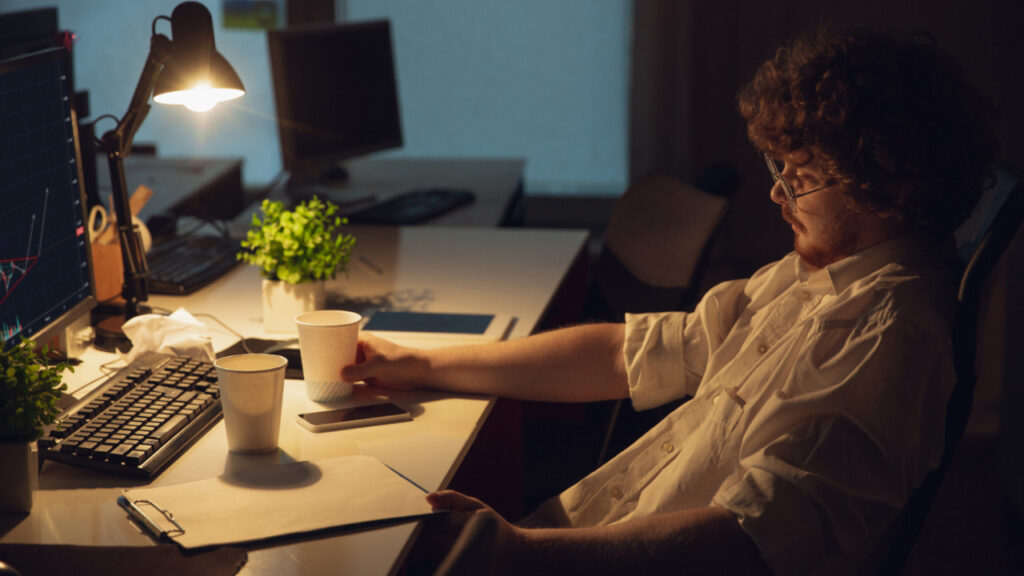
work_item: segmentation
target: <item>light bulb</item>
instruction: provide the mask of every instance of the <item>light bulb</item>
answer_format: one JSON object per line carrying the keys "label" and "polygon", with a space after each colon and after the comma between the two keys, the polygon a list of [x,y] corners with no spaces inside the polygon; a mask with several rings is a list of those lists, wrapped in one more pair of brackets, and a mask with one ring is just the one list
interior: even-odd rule
{"label": "light bulb", "polygon": [[197,112],[204,112],[210,110],[219,102],[237,98],[244,94],[243,90],[219,88],[213,88],[204,83],[196,86],[192,89],[165,93],[154,96],[154,100],[159,103],[184,105],[188,109]]}

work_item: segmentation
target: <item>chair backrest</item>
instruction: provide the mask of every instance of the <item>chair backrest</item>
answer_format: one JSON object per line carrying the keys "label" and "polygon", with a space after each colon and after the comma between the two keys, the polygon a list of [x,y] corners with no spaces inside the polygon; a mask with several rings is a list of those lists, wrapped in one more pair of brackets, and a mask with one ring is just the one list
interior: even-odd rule
{"label": "chair backrest", "polygon": [[678,309],[689,294],[694,291],[700,268],[714,234],[725,216],[729,202],[728,197],[707,192],[668,176],[656,175],[635,181],[618,201],[604,234],[604,242],[594,274],[595,290],[605,313],[602,319],[621,320],[626,312],[644,312]]}
{"label": "chair backrest", "polygon": [[884,537],[878,570],[878,574],[898,574],[903,571],[963,435],[972,409],[977,374],[976,363],[979,310],[986,282],[1020,230],[1024,219],[1024,189],[1015,173],[1002,170],[999,180],[981,199],[974,213],[957,234],[958,245],[962,247],[961,256],[966,262],[959,289],[957,311],[954,328],[954,358],[957,380],[947,407],[944,452],[939,465],[912,494]]}

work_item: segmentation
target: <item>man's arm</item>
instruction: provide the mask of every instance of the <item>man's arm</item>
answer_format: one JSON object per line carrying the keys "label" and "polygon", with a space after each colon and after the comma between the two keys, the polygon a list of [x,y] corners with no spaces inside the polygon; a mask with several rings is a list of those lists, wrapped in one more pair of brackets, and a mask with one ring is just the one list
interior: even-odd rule
{"label": "man's arm", "polygon": [[578,528],[531,529],[512,526],[480,501],[452,490],[430,494],[427,499],[434,507],[452,509],[452,514],[468,520],[468,513],[493,515],[499,524],[494,553],[495,573],[502,574],[748,574],[770,574],[755,545],[730,512],[715,506],[651,515],[605,526]]}
{"label": "man's arm", "polygon": [[360,339],[357,363],[343,368],[342,377],[350,381],[364,380],[374,385],[397,388],[431,388],[450,391],[489,394],[519,399],[561,402],[582,402],[624,398],[629,394],[623,355],[624,326],[620,324],[589,324],[543,333],[520,339],[489,344],[425,350],[406,348],[366,334]]}

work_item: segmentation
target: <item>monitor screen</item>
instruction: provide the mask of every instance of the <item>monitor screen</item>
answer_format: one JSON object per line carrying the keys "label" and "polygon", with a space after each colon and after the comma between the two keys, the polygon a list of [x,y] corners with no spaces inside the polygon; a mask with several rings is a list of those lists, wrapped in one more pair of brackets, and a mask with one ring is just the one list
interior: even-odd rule
{"label": "monitor screen", "polygon": [[400,114],[389,21],[383,20],[358,23],[318,25],[268,31],[268,41],[284,169],[292,172],[317,170],[329,164],[376,151],[400,147],[402,143]]}
{"label": "monitor screen", "polygon": [[67,51],[60,47],[0,62],[0,228],[0,326],[5,347],[18,342],[22,336],[44,342],[95,306],[88,238],[85,229],[85,213],[76,121],[69,84]]}

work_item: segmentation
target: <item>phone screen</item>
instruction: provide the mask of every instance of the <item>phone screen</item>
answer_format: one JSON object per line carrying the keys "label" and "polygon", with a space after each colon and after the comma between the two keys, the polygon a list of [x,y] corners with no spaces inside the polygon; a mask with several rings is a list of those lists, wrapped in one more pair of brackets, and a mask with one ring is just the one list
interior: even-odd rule
{"label": "phone screen", "polygon": [[354,407],[301,414],[300,416],[312,425],[319,426],[343,422],[350,422],[359,420],[404,414],[405,410],[394,404],[387,403]]}

